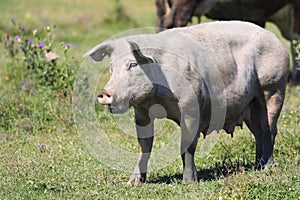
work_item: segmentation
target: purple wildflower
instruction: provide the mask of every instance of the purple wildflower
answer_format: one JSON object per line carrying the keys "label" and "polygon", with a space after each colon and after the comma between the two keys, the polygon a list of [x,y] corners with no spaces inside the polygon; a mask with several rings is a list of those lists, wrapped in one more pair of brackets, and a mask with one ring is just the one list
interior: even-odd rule
{"label": "purple wildflower", "polygon": [[6,38],[4,41],[4,45],[7,45],[8,44],[8,40]]}
{"label": "purple wildflower", "polygon": [[24,29],[24,26],[20,26],[20,30],[23,31],[24,31],[25,27]]}
{"label": "purple wildflower", "polygon": [[27,42],[28,45],[34,45],[33,41],[30,39],[28,39]]}
{"label": "purple wildflower", "polygon": [[44,47],[44,45],[43,44],[39,44],[38,47],[38,48],[43,49]]}
{"label": "purple wildflower", "polygon": [[20,36],[16,35],[18,36],[15,36],[15,40],[18,40],[16,41],[20,40]]}
{"label": "purple wildflower", "polygon": [[16,19],[12,18],[9,20],[14,24],[15,24],[15,20]]}
{"label": "purple wildflower", "polygon": [[72,46],[68,43],[64,46],[68,49],[72,48],[70,47]]}

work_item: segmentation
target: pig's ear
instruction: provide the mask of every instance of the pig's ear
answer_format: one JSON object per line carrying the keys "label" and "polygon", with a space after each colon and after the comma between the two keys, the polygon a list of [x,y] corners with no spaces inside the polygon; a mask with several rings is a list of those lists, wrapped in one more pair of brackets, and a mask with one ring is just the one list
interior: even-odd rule
{"label": "pig's ear", "polygon": [[149,56],[147,56],[143,55],[140,49],[140,48],[137,43],[129,41],[129,42],[131,49],[132,52],[139,65],[150,63],[154,63],[155,62],[154,59]]}
{"label": "pig's ear", "polygon": [[111,43],[105,42],[107,43],[102,43],[99,45],[95,47],[84,55],[84,57],[90,56],[95,62],[99,62],[103,60],[105,56],[110,56],[114,49],[113,48]]}

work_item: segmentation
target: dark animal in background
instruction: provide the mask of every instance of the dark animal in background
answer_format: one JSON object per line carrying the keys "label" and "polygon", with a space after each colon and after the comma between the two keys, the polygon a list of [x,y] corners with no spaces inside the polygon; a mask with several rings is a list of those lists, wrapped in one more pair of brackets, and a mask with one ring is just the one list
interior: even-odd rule
{"label": "dark animal in background", "polygon": [[157,16],[158,16],[156,24],[158,31],[169,28],[186,26],[191,21],[193,16],[197,16],[199,23],[202,15],[215,20],[240,20],[252,22],[264,28],[267,21],[272,22],[277,25],[284,37],[291,42],[291,49],[294,67],[290,75],[291,82],[295,84],[300,84],[300,67],[298,61],[295,60],[296,53],[292,40],[300,40],[300,0],[156,0]]}

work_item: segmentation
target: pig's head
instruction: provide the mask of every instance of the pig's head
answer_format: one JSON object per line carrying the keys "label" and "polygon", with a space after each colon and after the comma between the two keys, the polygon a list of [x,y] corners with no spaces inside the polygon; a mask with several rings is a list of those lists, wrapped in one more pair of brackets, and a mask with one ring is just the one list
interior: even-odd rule
{"label": "pig's head", "polygon": [[130,106],[137,104],[145,99],[151,92],[153,88],[153,84],[150,77],[153,72],[151,72],[151,68],[155,63],[153,58],[142,53],[141,49],[136,42],[133,42],[119,39],[119,40],[105,42],[99,45],[87,53],[86,56],[90,56],[95,62],[101,62],[106,55],[110,58],[110,79],[104,88],[99,91],[98,98],[99,103],[103,105],[108,105],[109,111],[112,113],[122,113],[127,111]]}

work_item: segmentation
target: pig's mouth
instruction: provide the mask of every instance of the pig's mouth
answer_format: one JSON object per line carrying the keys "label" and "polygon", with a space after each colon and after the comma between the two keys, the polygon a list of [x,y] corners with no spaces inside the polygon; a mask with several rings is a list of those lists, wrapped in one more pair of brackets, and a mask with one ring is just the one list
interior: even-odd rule
{"label": "pig's mouth", "polygon": [[126,101],[124,100],[120,102],[113,102],[112,104],[108,104],[107,107],[109,112],[113,114],[121,114],[126,112],[131,106],[132,105],[128,102],[130,101]]}
{"label": "pig's mouth", "polygon": [[119,106],[115,107],[117,106],[108,105],[108,111],[113,114],[121,114],[126,112],[129,108],[130,107],[122,107],[124,106],[120,107]]}
{"label": "pig's mouth", "polygon": [[110,113],[114,113],[113,112],[111,104],[106,105],[108,106],[108,109]]}

